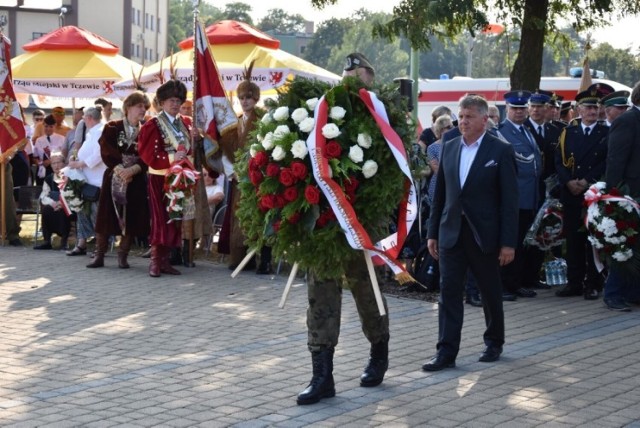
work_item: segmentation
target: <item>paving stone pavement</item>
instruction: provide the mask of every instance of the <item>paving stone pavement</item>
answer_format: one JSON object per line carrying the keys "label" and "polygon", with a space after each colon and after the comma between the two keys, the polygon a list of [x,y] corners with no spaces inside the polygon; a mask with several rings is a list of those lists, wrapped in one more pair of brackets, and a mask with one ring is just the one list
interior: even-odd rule
{"label": "paving stone pavement", "polygon": [[390,368],[383,384],[376,388],[360,388],[358,379],[369,352],[351,297],[345,293],[341,338],[335,357],[336,397],[311,406],[296,406],[295,395],[307,385],[311,372],[305,325],[306,291],[304,285],[294,286],[284,309],[277,308],[287,279],[244,273],[232,280],[225,265],[199,260],[197,268],[182,268],[183,276],[148,277],[146,259],[131,257],[131,270],[118,269],[115,254],[108,255],[104,269],[85,269],[88,257],[66,257],[63,252],[0,247],[0,425],[8,427],[108,427],[112,426],[221,427],[377,426],[394,427],[428,426],[433,427],[640,427],[640,307],[629,313],[609,312],[600,301],[554,297],[552,290],[540,292],[538,297],[505,303],[507,342],[501,362],[477,363],[482,347],[483,318],[481,309],[466,306],[462,345],[455,369],[425,374],[419,368],[434,353],[437,334],[437,304],[388,296],[391,328]]}

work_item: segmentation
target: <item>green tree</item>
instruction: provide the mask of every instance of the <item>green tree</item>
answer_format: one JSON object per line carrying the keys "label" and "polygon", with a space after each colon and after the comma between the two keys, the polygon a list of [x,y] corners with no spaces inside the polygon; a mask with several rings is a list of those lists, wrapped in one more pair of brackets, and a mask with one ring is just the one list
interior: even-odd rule
{"label": "green tree", "polygon": [[250,15],[252,9],[251,5],[241,2],[233,2],[226,5],[223,13],[224,19],[227,19],[245,22],[250,25],[254,25],[252,19]]}
{"label": "green tree", "polygon": [[303,32],[305,28],[305,20],[303,16],[299,14],[289,14],[282,9],[277,8],[268,10],[267,15],[262,18],[258,24],[258,28],[264,31],[271,31],[277,34],[294,34],[297,32]]}
{"label": "green tree", "polygon": [[640,59],[631,54],[629,49],[616,49],[607,43],[602,43],[589,52],[589,59],[591,68],[604,71],[608,79],[614,80],[632,87],[636,82],[640,81]]}
{"label": "green tree", "polygon": [[328,64],[331,56],[332,49],[339,48],[342,44],[344,36],[349,29],[354,25],[353,20],[349,19],[341,19],[333,18],[321,23],[314,34],[311,42],[306,47],[304,53],[304,59],[323,68],[328,68]]}
{"label": "green tree", "polygon": [[[172,52],[176,52],[180,50],[178,43],[188,37],[192,36],[194,31],[193,10],[193,5],[192,0],[169,0],[168,41],[168,49],[167,56]],[[206,26],[223,19],[223,12],[218,8],[206,2],[201,2],[199,9],[199,17],[201,22]]]}
{"label": "green tree", "polygon": [[338,74],[342,73],[347,55],[353,52],[359,52],[364,54],[376,69],[376,81],[387,83],[398,77],[406,77],[408,72],[409,54],[401,49],[399,40],[388,42],[384,40],[371,38],[371,33],[376,22],[382,22],[390,17],[389,15],[361,10],[356,13],[353,26],[346,33],[340,46],[334,46],[331,51],[331,55],[327,65],[328,69]]}
{"label": "green tree", "polygon": [[[511,70],[510,77],[512,87],[527,89],[536,89],[539,85],[542,69],[542,60],[545,36],[558,33],[560,22],[568,20],[573,28],[579,32],[602,25],[613,17],[640,14],[640,2],[636,0],[460,0],[453,1],[436,0],[403,0],[393,9],[393,17],[385,23],[376,25],[374,34],[383,36],[391,40],[402,35],[408,38],[412,47],[421,50],[428,50],[431,46],[431,35],[442,39],[457,36],[468,30],[472,36],[488,24],[486,10],[496,14],[497,23],[509,24],[520,29],[521,36],[517,55]],[[310,0],[315,7],[322,7],[329,4],[335,4],[338,0]]]}

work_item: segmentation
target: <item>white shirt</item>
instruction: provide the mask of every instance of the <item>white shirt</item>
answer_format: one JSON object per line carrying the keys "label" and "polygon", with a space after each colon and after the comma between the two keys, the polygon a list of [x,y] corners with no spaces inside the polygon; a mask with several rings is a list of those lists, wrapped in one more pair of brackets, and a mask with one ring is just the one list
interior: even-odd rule
{"label": "white shirt", "polygon": [[101,187],[104,173],[107,167],[102,160],[99,142],[105,124],[100,122],[87,131],[84,142],[79,150],[77,155],[79,160],[83,161],[88,166],[81,168],[89,184],[96,186]]}
{"label": "white shirt", "polygon": [[475,158],[485,133],[483,133],[478,140],[473,143],[469,145],[465,144],[464,137],[462,137],[461,142],[460,163],[459,172],[460,184],[461,188],[463,187],[467,177],[472,164]]}

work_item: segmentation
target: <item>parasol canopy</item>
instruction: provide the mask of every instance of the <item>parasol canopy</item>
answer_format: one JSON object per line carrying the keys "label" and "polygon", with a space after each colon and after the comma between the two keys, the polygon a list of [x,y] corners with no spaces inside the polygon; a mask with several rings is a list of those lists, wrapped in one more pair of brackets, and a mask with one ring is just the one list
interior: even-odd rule
{"label": "parasol canopy", "polygon": [[119,47],[102,37],[87,30],[73,26],[67,26],[55,30],[22,46],[27,52],[12,59],[14,87],[17,92],[50,96],[95,98],[100,97],[116,97],[114,87],[115,83],[140,72],[142,66],[118,54]]}
{"label": "parasol canopy", "polygon": [[[329,82],[339,82],[339,76],[287,52],[278,49],[279,41],[244,23],[227,20],[213,24],[205,29],[225,90],[233,91],[243,79],[243,71],[253,59],[255,62],[251,80],[258,85],[262,91],[273,90],[285,84],[287,80],[297,76]],[[193,37],[181,41],[179,45],[183,50],[145,68],[140,82],[151,92],[155,92],[160,83],[160,74],[166,82],[170,77],[170,68],[173,68],[177,78],[185,83],[190,91],[193,86],[193,66],[194,62]],[[134,87],[130,79],[115,85],[118,92],[130,90]]]}

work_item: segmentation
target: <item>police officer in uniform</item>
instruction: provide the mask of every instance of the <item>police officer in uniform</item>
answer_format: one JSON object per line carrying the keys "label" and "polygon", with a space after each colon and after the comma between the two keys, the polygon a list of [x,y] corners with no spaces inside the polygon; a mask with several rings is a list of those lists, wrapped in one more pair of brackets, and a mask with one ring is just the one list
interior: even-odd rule
{"label": "police officer in uniform", "polygon": [[605,171],[607,152],[607,139],[608,127],[597,122],[598,118],[598,104],[600,99],[596,88],[584,91],[576,96],[577,108],[581,119],[565,128],[560,137],[555,159],[558,176],[561,187],[560,201],[564,207],[564,229],[566,240],[566,251],[568,284],[556,293],[557,297],[582,296],[588,300],[597,299],[603,283],[603,279],[596,269],[593,257],[593,252],[584,229],[584,218],[583,209],[584,193],[590,185],[600,180]]}
{"label": "police officer in uniform", "polygon": [[[529,117],[524,123],[534,138],[543,155],[543,169],[542,180],[555,173],[555,163],[554,159],[556,146],[561,130],[561,129],[546,121],[547,111],[550,107],[549,105],[552,93],[542,90],[533,93],[529,99]],[[543,193],[545,188],[540,186]]]}

